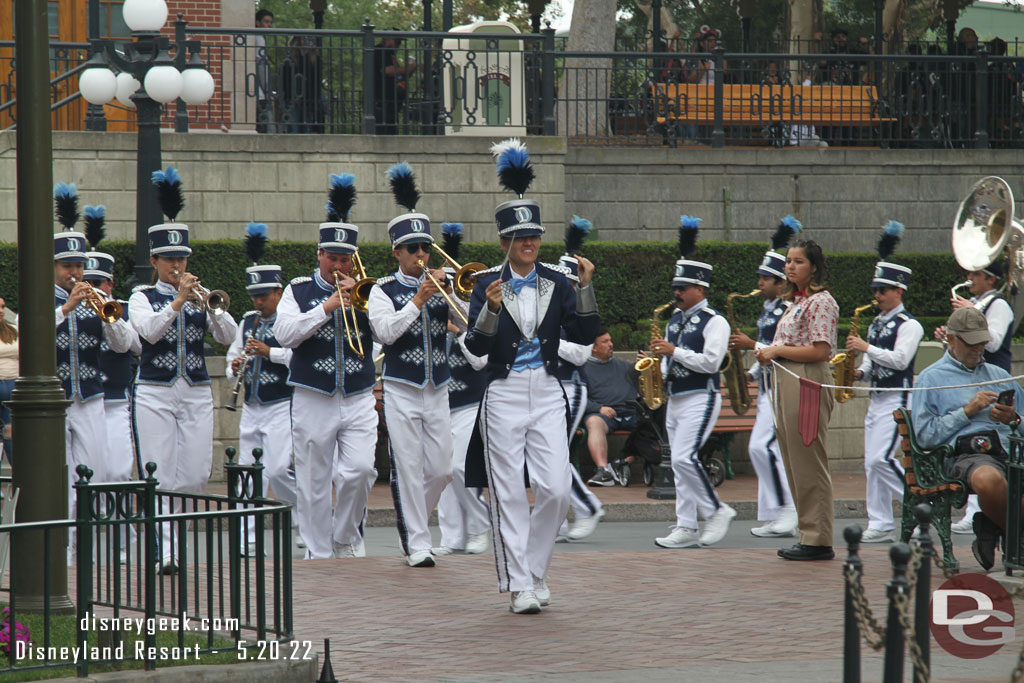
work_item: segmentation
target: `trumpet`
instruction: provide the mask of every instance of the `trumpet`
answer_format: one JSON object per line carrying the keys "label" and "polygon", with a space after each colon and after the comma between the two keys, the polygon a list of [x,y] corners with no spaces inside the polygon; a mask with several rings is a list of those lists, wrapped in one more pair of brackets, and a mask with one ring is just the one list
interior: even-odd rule
{"label": "trumpet", "polygon": [[[105,299],[95,288],[89,285],[89,289],[84,298],[84,302],[100,317],[102,321],[108,324],[113,324],[122,318],[122,306],[118,301]],[[70,280],[73,289],[77,281],[73,276]]]}
{"label": "trumpet", "polygon": [[[426,276],[436,287],[449,305],[458,315],[465,325],[469,325],[468,317],[445,290],[443,287],[430,272],[428,267],[422,259],[417,259],[417,265],[421,267]],[[456,280],[458,277],[458,273],[456,273]],[[470,292],[473,290],[470,288]]]}
{"label": "trumpet", "polygon": [[[332,272],[335,279],[336,288],[341,302],[341,315],[344,326],[348,346],[352,351],[356,353],[361,361],[364,357],[364,352],[358,327],[358,322],[355,314],[356,310],[356,304],[351,299],[351,292],[350,295],[350,303],[347,310],[345,304],[345,293],[342,287],[341,279],[343,275],[340,271],[336,270]],[[351,314],[352,321],[350,325],[349,318]],[[359,263],[361,269],[361,261]],[[361,279],[357,284],[363,280]]]}
{"label": "trumpet", "polygon": [[[191,293],[196,301],[196,306],[200,312],[207,311],[211,314],[217,316],[221,315],[229,310],[230,302],[230,297],[224,290],[209,290],[203,286],[197,281],[192,287]],[[180,275],[180,271],[173,269],[171,273],[175,276]]]}
{"label": "trumpet", "polygon": [[469,301],[471,297],[478,273],[488,268],[485,264],[478,262],[471,262],[461,265],[449,255],[436,243],[432,243],[432,247],[446,262],[452,268],[456,270],[453,280],[453,288],[457,296],[465,301]]}

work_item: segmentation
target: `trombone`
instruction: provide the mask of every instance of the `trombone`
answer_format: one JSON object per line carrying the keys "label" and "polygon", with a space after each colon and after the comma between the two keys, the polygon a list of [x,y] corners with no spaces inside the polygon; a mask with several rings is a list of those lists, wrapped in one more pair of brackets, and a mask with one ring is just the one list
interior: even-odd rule
{"label": "trombone", "polygon": [[364,313],[368,313],[368,299],[370,291],[376,283],[377,279],[372,277],[368,277],[358,252],[353,253],[353,265],[351,276],[357,281],[349,291],[349,300],[352,307],[360,312]]}
{"label": "trombone", "polygon": [[[444,288],[430,272],[429,268],[422,259],[417,259],[417,265],[421,267],[427,278],[435,285],[450,307],[455,311],[466,326],[469,325],[468,317],[446,291]],[[457,272],[455,277],[457,282],[459,276],[459,272]],[[467,267],[476,264],[467,264]],[[468,290],[471,294],[472,287]],[[445,253],[438,248],[441,253]],[[453,260],[448,262],[454,263]],[[449,259],[451,258],[444,255]]]}
{"label": "trombone", "polygon": [[[229,309],[230,303],[230,297],[224,290],[210,290],[201,285],[198,281],[192,286],[192,292],[197,302],[196,306],[200,312],[207,311],[213,315],[218,316],[224,313]],[[180,275],[180,271],[173,269],[171,273],[175,276]]]}
{"label": "trombone", "polygon": [[[89,289],[84,298],[85,303],[106,323],[113,324],[122,318],[122,306],[117,300],[107,300],[99,294],[95,288],[89,285]],[[73,276],[70,280],[73,289],[77,281]]]}
{"label": "trombone", "polygon": [[[333,274],[337,291],[341,304],[341,315],[343,322],[348,345],[351,350],[356,353],[361,361],[364,357],[364,352],[358,327],[358,322],[355,313],[357,309],[356,304],[351,298],[350,293],[350,303],[348,307],[351,313],[348,312],[345,305],[345,293],[342,288],[341,278],[344,276],[340,271],[334,269]],[[359,284],[368,278],[362,278],[356,283]],[[349,323],[349,317],[350,313],[352,318],[352,324]],[[361,269],[361,261],[358,261],[359,266]]]}
{"label": "trombone", "polygon": [[478,262],[472,262],[461,265],[449,255],[436,243],[432,243],[433,248],[446,262],[452,268],[456,270],[453,280],[453,289],[458,296],[465,301],[469,301],[471,297],[478,273],[488,268],[485,264]]}

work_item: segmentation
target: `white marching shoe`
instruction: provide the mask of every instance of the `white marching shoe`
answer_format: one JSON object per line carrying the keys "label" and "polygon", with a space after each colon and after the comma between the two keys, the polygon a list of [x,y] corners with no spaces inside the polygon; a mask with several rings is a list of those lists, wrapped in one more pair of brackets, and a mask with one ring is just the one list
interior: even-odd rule
{"label": "white marching shoe", "polygon": [[876,543],[895,542],[897,539],[897,533],[895,529],[889,530],[882,530],[869,528],[863,532],[860,541],[863,543]]}
{"label": "white marching shoe", "polygon": [[431,551],[427,550],[413,552],[405,558],[407,563],[410,567],[431,567],[435,566],[435,561]]}
{"label": "white marching shoe", "polygon": [[736,517],[736,510],[724,503],[720,503],[719,508],[711,518],[705,522],[704,529],[699,539],[701,545],[703,546],[715,544],[723,539],[727,533],[732,520]]}
{"label": "white marching shoe", "polygon": [[970,516],[966,516],[961,521],[951,524],[951,532],[958,534],[973,534],[973,520]]}
{"label": "white marching shoe", "polygon": [[778,518],[762,526],[751,529],[751,534],[760,537],[794,537],[798,522],[798,516],[794,506],[790,505],[780,509]]}
{"label": "white marching shoe", "polygon": [[599,522],[605,517],[605,511],[602,507],[597,513],[589,517],[577,517],[569,526],[569,530],[567,536],[569,540],[580,540],[587,537],[593,533]]}
{"label": "white marching shoe", "polygon": [[485,531],[481,533],[469,535],[466,543],[465,554],[481,554],[486,552],[489,548],[489,531]]}
{"label": "white marching shoe", "polygon": [[655,544],[661,547],[674,549],[678,549],[692,547],[696,547],[700,545],[700,539],[696,530],[679,527],[674,527],[668,536],[664,537],[659,537],[655,539]]}
{"label": "white marching shoe", "polygon": [[510,610],[516,614],[538,614],[541,610],[541,604],[536,594],[533,590],[526,590],[511,593]]}
{"label": "white marching shoe", "polygon": [[533,590],[541,606],[547,606],[550,604],[551,592],[544,578],[539,578],[533,575]]}

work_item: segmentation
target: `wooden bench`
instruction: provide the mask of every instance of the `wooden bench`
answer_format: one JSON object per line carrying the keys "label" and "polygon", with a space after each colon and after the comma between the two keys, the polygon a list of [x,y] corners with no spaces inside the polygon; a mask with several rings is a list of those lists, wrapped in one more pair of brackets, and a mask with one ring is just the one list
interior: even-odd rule
{"label": "wooden bench", "polygon": [[952,454],[953,446],[945,445],[926,452],[920,445],[912,426],[910,410],[900,408],[893,412],[902,441],[905,487],[902,507],[901,540],[905,543],[909,541],[917,522],[913,509],[919,503],[927,503],[932,506],[933,513],[931,523],[941,541],[944,568],[955,573],[960,565],[953,554],[951,535],[951,511],[953,507],[960,508],[966,503],[967,489],[962,481],[949,478],[944,471],[944,459]]}

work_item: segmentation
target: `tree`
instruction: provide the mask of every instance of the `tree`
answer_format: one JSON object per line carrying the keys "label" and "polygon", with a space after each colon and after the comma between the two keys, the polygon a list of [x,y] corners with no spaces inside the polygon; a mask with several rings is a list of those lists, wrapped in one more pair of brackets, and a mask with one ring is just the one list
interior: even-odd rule
{"label": "tree", "polygon": [[[612,60],[608,58],[587,57],[583,58],[566,58],[559,91],[556,115],[559,134],[570,136],[607,136],[607,109],[611,78]],[[614,51],[615,31],[616,0],[577,0],[574,5],[566,52],[610,52]]]}

